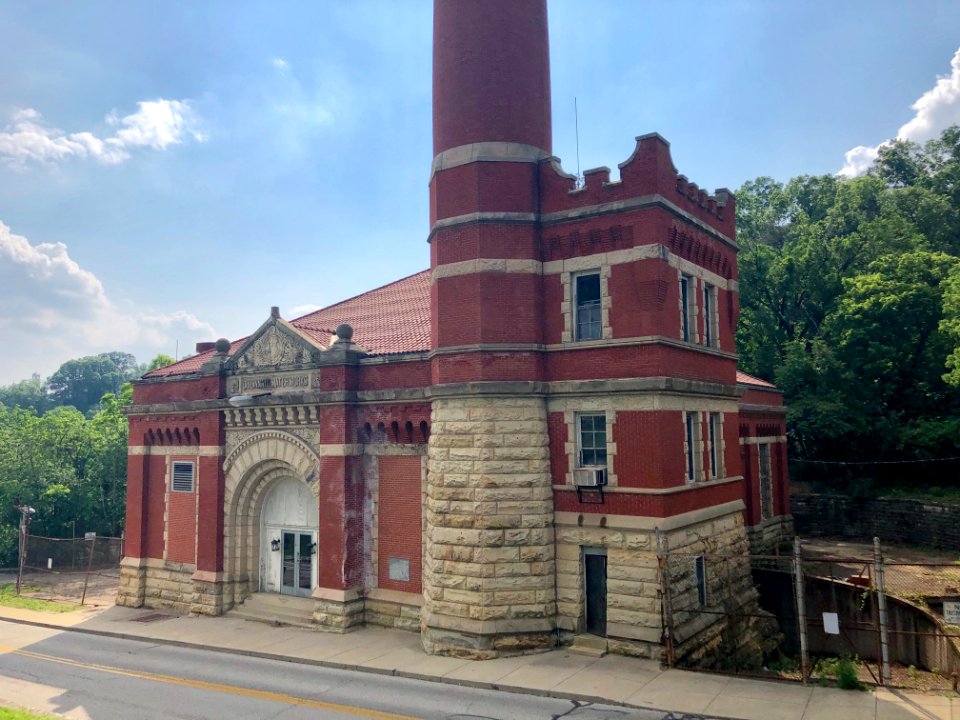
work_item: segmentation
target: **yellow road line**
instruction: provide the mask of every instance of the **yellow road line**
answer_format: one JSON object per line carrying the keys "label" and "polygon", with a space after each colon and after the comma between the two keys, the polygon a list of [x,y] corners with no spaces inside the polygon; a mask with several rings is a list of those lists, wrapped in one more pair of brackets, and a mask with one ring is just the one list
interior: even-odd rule
{"label": "yellow road line", "polygon": [[419,720],[414,717],[345,705],[320,701],[279,693],[251,689],[238,686],[209,682],[89,663],[13,648],[0,646],[0,653],[19,655],[45,661],[105,672],[117,675],[159,682],[197,689],[225,693],[238,696],[308,707],[375,720]]}

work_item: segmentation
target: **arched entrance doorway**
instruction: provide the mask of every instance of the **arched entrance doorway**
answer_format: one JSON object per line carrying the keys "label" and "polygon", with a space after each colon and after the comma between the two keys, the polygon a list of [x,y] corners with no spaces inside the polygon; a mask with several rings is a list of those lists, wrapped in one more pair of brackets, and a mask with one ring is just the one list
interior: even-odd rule
{"label": "arched entrance doorway", "polygon": [[[308,550],[317,539],[319,520],[319,455],[305,441],[292,433],[279,429],[245,431],[224,463],[225,480],[224,497],[224,608],[228,609],[241,602],[251,593],[261,591],[280,592],[284,536],[281,531],[312,533],[312,538],[293,537],[293,571],[299,578],[300,568],[309,566],[311,590],[317,586],[317,554],[297,553],[300,543]],[[273,550],[273,540],[277,540],[278,550]],[[307,557],[308,563],[296,562]]]}
{"label": "arched entrance doorway", "polygon": [[317,548],[319,519],[318,508],[312,493],[304,482],[295,478],[287,478],[276,481],[267,491],[261,511],[260,554],[260,591],[294,595],[309,596],[317,583]]}

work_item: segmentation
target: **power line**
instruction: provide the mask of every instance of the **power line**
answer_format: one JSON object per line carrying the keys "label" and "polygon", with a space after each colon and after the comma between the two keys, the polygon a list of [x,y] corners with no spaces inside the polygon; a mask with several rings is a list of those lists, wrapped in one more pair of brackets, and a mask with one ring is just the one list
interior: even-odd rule
{"label": "power line", "polygon": [[942,462],[955,461],[960,460],[960,456],[949,456],[951,457],[924,459],[884,461],[835,461],[815,460],[792,458],[792,462],[798,462],[815,464],[838,465],[879,465],[902,464],[912,464]]}

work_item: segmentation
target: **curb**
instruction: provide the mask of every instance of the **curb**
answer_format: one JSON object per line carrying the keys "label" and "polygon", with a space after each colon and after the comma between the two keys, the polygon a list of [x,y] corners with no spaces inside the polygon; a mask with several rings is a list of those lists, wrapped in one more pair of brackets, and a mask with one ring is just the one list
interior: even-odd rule
{"label": "curb", "polygon": [[[586,704],[598,704],[664,713],[666,717],[674,717],[669,710],[633,704],[598,696],[477,681],[463,680],[394,669],[392,670],[332,661],[288,656],[257,651],[213,646],[196,643],[137,635],[129,633],[64,626],[38,621],[0,616],[0,621],[49,629],[124,640],[145,642],[172,647],[209,651],[218,653],[341,670],[473,688],[563,700]],[[722,716],[692,713],[681,716],[693,718],[709,718],[713,720],[737,720]]]}

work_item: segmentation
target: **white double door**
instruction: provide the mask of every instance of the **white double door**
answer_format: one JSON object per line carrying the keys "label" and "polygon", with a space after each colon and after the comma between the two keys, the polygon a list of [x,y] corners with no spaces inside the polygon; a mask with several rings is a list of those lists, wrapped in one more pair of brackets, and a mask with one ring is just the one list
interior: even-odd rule
{"label": "white double door", "polygon": [[292,478],[279,481],[268,492],[261,515],[261,566],[260,591],[294,595],[309,596],[317,583],[317,532],[319,517],[317,501],[304,482]]}

